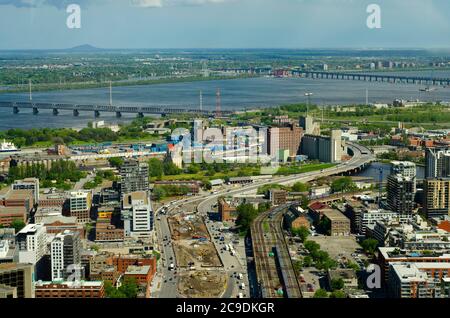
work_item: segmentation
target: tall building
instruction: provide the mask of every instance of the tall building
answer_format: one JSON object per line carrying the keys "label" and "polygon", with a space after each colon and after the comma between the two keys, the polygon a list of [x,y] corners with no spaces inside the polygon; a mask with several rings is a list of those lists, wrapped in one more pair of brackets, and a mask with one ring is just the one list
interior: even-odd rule
{"label": "tall building", "polygon": [[342,158],[346,153],[347,149],[345,141],[342,138],[342,132],[339,130],[332,130],[330,136],[321,136],[306,134],[303,136],[301,148],[301,153],[309,157],[307,158],[314,160],[318,160],[322,162],[327,162],[334,163],[341,162]]}
{"label": "tall building", "polygon": [[416,167],[415,163],[406,161],[392,161],[391,164],[391,174],[398,174],[404,177],[412,178],[414,185],[413,191],[416,192]]}
{"label": "tall building", "polygon": [[443,178],[450,177],[450,151],[446,148],[427,148],[425,154],[426,167],[425,174],[425,178]]}
{"label": "tall building", "polygon": [[69,276],[74,274],[75,270],[79,270],[80,280],[82,275],[81,270],[81,241],[79,232],[65,231],[55,236],[50,245],[51,255],[51,273],[52,281],[62,281],[67,280]]}
{"label": "tall building", "polygon": [[33,265],[27,264],[8,263],[6,264],[0,264],[0,286],[7,286],[15,289],[14,294],[17,295],[17,298],[34,298],[34,293],[33,278],[34,274]]}
{"label": "tall building", "polygon": [[123,164],[120,169],[121,181],[121,191],[122,199],[125,194],[132,192],[141,191],[148,191],[149,187],[149,168],[147,163],[142,163],[137,160],[133,159],[127,159]]}
{"label": "tall building", "polygon": [[387,184],[387,202],[390,209],[395,212],[403,216],[412,216],[412,213],[414,205],[414,190],[415,178],[407,177],[400,174],[392,174],[388,177]]}
{"label": "tall building", "polygon": [[125,194],[123,199],[121,216],[124,223],[125,237],[150,238],[153,230],[153,213],[148,192],[144,191],[138,191]]}
{"label": "tall building", "polygon": [[424,210],[428,218],[447,216],[450,215],[450,178],[442,178],[438,179],[426,179],[424,182]]}
{"label": "tall building", "polygon": [[77,223],[88,223],[90,220],[90,214],[92,203],[92,193],[89,191],[78,191],[69,193],[69,209],[71,217],[77,217]]}
{"label": "tall building", "polygon": [[320,135],[320,124],[315,122],[314,123],[314,118],[310,116],[301,116],[299,120],[299,124],[302,129],[303,129],[304,133],[305,134],[316,135]]}
{"label": "tall building", "polygon": [[268,152],[270,156],[274,157],[279,155],[280,150],[289,150],[289,156],[293,157],[299,154],[302,137],[303,133],[303,129],[293,124],[289,124],[282,127],[270,127],[268,130]]}
{"label": "tall building", "polygon": [[45,226],[42,224],[29,224],[22,229],[16,236],[16,245],[18,248],[18,257],[19,263],[30,264],[37,265],[45,255],[47,251],[47,235]]}

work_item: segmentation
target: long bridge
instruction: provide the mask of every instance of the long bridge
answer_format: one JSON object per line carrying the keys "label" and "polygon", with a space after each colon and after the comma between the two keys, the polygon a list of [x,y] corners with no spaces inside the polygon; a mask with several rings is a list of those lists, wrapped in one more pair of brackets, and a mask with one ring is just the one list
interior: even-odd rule
{"label": "long bridge", "polygon": [[413,84],[435,86],[450,86],[450,78],[437,77],[415,76],[396,75],[384,74],[374,74],[354,73],[340,72],[318,71],[296,71],[296,73],[305,78],[322,79],[347,80],[353,80],[373,82],[400,83],[398,84]]}
{"label": "long bridge", "polygon": [[[18,102],[0,101],[0,107],[5,108],[11,108],[14,114],[18,114],[23,109],[31,110],[33,114],[38,115],[40,110],[52,110],[54,116],[58,115],[61,110],[65,110],[72,111],[73,116],[79,116],[80,112],[85,111],[90,112],[94,112],[95,117],[100,117],[101,112],[115,113],[117,117],[121,117],[123,113],[132,113],[136,114],[140,117],[142,117],[146,114],[160,115],[164,116],[170,114],[183,114],[187,113],[196,115],[213,116],[218,115],[214,111],[194,109],[184,108],[175,108],[167,106],[126,106],[108,105],[86,104],[45,103],[31,102]],[[220,115],[228,115],[232,113],[231,111],[220,111]]]}

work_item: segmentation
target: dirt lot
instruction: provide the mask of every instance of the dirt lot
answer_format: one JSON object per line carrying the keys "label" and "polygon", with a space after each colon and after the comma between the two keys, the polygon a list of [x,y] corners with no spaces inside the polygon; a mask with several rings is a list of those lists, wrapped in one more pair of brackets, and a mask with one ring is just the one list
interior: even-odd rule
{"label": "dirt lot", "polygon": [[172,240],[182,240],[191,239],[196,236],[205,238],[210,239],[210,237],[205,224],[201,218],[191,215],[178,215],[180,216],[170,217],[168,220],[170,228],[172,232]]}
{"label": "dirt lot", "polygon": [[173,242],[174,246],[176,257],[178,267],[188,267],[192,262],[197,267],[221,267],[222,265],[215,248],[213,244],[209,241],[205,242],[200,242],[192,240],[181,240]]}
{"label": "dirt lot", "polygon": [[227,275],[221,272],[201,271],[197,271],[193,272],[187,272],[181,275],[178,288],[179,292],[182,297],[193,298],[216,298],[221,296],[225,290],[227,283]]}
{"label": "dirt lot", "polygon": [[195,267],[221,267],[222,265],[221,261],[209,234],[203,219],[202,219],[191,214],[189,215],[179,215],[168,219],[169,225],[171,230],[175,254],[178,267],[189,267],[193,263]]}

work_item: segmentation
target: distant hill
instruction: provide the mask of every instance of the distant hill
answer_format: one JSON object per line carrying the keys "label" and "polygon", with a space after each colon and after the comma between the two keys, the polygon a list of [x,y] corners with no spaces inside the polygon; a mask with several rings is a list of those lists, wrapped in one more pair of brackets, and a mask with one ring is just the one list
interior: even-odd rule
{"label": "distant hill", "polygon": [[88,44],[84,44],[84,45],[77,46],[69,49],[67,49],[67,51],[76,52],[90,52],[97,51],[101,51],[104,49],[98,48]]}

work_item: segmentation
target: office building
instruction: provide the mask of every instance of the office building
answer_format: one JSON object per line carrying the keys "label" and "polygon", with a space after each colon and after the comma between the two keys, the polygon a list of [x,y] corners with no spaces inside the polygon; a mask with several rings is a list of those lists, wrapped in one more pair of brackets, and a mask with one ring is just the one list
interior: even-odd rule
{"label": "office building", "polygon": [[138,191],[136,192],[128,193],[123,197],[121,216],[124,223],[125,237],[145,238],[149,238],[153,230],[153,213],[149,196],[146,191]]}
{"label": "office building", "polygon": [[127,194],[132,192],[143,191],[148,191],[149,187],[149,168],[147,163],[140,162],[134,159],[127,159],[120,168],[121,182],[121,194],[122,198]]}
{"label": "office building", "polygon": [[278,157],[280,153],[279,150],[289,150],[289,157],[295,157],[299,152],[303,133],[303,129],[293,124],[289,124],[281,127],[270,127],[267,132],[268,148],[268,154],[273,157]]}
{"label": "office building", "polygon": [[427,148],[425,152],[425,159],[426,163],[425,176],[427,178],[443,178],[450,177],[450,151],[446,148]]}
{"label": "office building", "polygon": [[390,209],[395,212],[403,216],[412,216],[414,205],[414,190],[415,178],[407,177],[403,176],[399,174],[393,174],[388,177],[387,184],[387,203]]}
{"label": "office building", "polygon": [[71,217],[76,217],[78,223],[88,223],[90,220],[90,214],[92,203],[92,193],[89,191],[76,191],[74,192],[70,192],[69,197],[69,212]]}
{"label": "office building", "polygon": [[424,202],[423,207],[427,218],[441,217],[450,215],[450,178],[442,178],[440,179],[428,179],[424,181]]}
{"label": "office building", "polygon": [[20,263],[37,265],[47,252],[47,235],[46,230],[43,224],[29,224],[22,229],[16,236],[16,245],[18,248],[18,259]]}
{"label": "office building", "polygon": [[81,241],[79,232],[66,231],[55,236],[50,245],[51,255],[51,273],[52,281],[60,281],[67,280],[69,276],[74,275],[75,271],[78,271],[79,279],[83,276],[81,268]]}
{"label": "office building", "polygon": [[10,288],[14,288],[14,291],[9,290],[8,294],[11,294],[11,292],[17,296],[17,298],[34,298],[34,291],[33,280],[34,274],[33,265],[27,264],[7,263],[9,264],[0,264],[0,286],[6,286]]}

